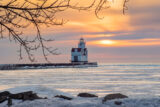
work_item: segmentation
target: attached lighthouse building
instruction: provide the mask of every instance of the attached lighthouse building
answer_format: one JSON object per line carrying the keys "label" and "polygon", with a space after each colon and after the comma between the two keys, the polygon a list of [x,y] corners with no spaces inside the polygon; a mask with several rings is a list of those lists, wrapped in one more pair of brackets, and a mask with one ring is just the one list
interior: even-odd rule
{"label": "attached lighthouse building", "polygon": [[71,53],[71,62],[88,62],[88,51],[86,47],[85,46],[85,42],[83,38],[81,38],[78,45],[78,48],[72,48]]}

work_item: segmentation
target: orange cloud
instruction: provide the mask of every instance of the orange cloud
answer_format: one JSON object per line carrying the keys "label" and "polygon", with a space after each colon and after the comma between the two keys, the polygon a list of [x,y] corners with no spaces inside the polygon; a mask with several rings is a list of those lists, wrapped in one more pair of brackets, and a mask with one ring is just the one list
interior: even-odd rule
{"label": "orange cloud", "polygon": [[138,46],[145,46],[156,45],[160,45],[160,39],[140,39],[138,40],[100,40],[88,42],[88,45],[94,45],[104,47],[109,47],[107,46],[112,47],[123,47]]}
{"label": "orange cloud", "polygon": [[93,38],[106,37],[111,37],[116,35],[112,34],[99,34],[97,35],[82,35],[82,37],[87,38]]}

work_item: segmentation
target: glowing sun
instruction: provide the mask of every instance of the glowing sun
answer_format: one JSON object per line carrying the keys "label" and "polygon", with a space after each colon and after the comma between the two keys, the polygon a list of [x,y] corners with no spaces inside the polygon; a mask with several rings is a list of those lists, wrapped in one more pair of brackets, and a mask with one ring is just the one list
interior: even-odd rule
{"label": "glowing sun", "polygon": [[101,39],[100,44],[107,45],[111,45],[115,43],[114,41],[108,40],[102,40]]}

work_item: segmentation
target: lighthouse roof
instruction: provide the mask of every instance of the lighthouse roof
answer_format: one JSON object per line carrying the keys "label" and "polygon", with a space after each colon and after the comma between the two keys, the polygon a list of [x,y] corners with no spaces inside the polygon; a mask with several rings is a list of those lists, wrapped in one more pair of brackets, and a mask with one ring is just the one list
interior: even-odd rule
{"label": "lighthouse roof", "polygon": [[80,42],[84,42],[84,39],[82,38],[80,38]]}
{"label": "lighthouse roof", "polygon": [[80,38],[80,40],[85,40],[82,38]]}

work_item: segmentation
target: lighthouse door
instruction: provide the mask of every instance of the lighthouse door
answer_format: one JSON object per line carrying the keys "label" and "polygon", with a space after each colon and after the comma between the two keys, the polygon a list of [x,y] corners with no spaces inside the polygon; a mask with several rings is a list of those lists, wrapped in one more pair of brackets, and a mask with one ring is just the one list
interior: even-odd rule
{"label": "lighthouse door", "polygon": [[74,62],[78,62],[78,56],[74,56]]}

